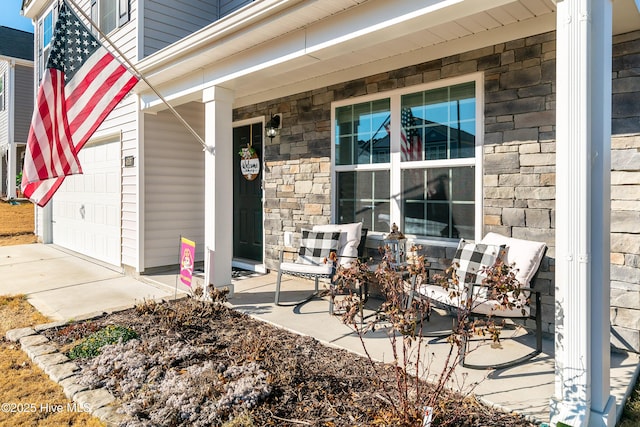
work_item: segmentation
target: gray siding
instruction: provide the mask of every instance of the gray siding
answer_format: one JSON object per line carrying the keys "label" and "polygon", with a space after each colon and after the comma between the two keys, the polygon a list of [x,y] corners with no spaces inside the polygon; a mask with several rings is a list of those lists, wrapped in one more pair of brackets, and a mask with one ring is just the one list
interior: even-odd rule
{"label": "gray siding", "polygon": [[[204,222],[204,155],[200,144],[187,132],[182,124],[167,110],[154,115],[147,115],[144,119],[145,144],[144,203],[144,268],[177,264],[179,239],[181,235],[197,242],[196,261],[203,261]],[[204,135],[204,105],[199,103],[192,103],[177,109],[200,135]]]}
{"label": "gray siding", "polygon": [[255,0],[218,0],[220,12],[219,19],[229,14],[245,5],[253,2]]}
{"label": "gray siding", "polygon": [[14,141],[27,143],[27,139],[34,105],[33,84],[33,68],[24,66],[15,66],[15,109],[14,122],[15,126],[14,131]]}
{"label": "gray siding", "polygon": [[144,49],[143,53],[145,57],[177,41],[223,17],[245,5],[252,2],[252,0],[162,0],[145,2],[144,19]]}

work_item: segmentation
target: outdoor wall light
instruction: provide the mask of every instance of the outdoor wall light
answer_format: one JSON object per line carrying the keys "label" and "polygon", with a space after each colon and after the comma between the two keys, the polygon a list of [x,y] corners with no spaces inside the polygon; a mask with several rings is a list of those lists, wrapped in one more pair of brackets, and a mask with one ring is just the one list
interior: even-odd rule
{"label": "outdoor wall light", "polygon": [[265,130],[266,136],[267,136],[272,139],[277,135],[279,127],[280,127],[280,115],[273,115],[272,113],[270,120],[266,123]]}

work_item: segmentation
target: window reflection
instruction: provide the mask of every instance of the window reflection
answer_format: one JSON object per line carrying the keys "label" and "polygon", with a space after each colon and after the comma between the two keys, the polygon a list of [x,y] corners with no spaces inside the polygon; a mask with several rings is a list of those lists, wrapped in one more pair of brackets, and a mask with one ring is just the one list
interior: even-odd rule
{"label": "window reflection", "polygon": [[367,171],[365,172],[342,172],[337,174],[338,210],[338,222],[342,223],[357,222],[363,222],[363,226],[371,231],[379,231],[388,232],[387,223],[379,218],[388,218],[390,210],[390,198],[389,171]]}
{"label": "window reflection", "polygon": [[474,157],[475,153],[475,83],[466,83],[458,85],[406,95],[402,96],[402,142],[408,146],[402,148],[402,161],[449,159]]}
{"label": "window reflection", "polygon": [[475,176],[473,167],[453,168],[413,169],[402,171],[403,228],[405,233],[427,236],[450,238],[474,238],[474,196]]}
{"label": "window reflection", "polygon": [[389,98],[375,101],[336,108],[336,165],[346,165],[384,163],[388,162],[390,158],[390,140],[388,132],[388,126],[390,114]]}

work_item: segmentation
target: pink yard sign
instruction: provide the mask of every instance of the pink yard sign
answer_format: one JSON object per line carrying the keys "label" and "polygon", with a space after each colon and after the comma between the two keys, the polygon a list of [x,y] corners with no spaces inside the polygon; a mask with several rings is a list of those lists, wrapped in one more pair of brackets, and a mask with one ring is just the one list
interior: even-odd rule
{"label": "pink yard sign", "polygon": [[187,286],[191,287],[194,266],[195,252],[195,242],[194,242],[183,237],[181,238],[180,253],[180,280]]}

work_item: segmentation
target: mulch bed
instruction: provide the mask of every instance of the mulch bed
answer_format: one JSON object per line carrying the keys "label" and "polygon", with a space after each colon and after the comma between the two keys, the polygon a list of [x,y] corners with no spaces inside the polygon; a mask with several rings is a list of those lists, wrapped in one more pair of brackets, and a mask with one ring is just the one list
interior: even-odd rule
{"label": "mulch bed", "polygon": [[[96,359],[78,359],[87,384],[107,387],[117,398],[125,411],[133,417],[130,425],[166,425],[287,426],[300,425],[325,426],[421,425],[420,420],[410,424],[394,422],[384,389],[391,389],[395,383],[394,371],[390,365],[375,364],[375,369],[369,360],[346,351],[326,346],[311,337],[300,336],[251,318],[219,304],[206,303],[190,298],[177,301],[158,303],[146,302],[135,308],[82,323],[44,331],[46,335],[68,351],[79,338],[110,324],[128,327],[138,333],[138,339],[122,344],[106,347]],[[436,408],[433,425],[468,426],[529,426],[534,425],[519,417],[490,409],[471,398],[452,394],[440,396],[441,408]],[[234,376],[241,370],[248,366],[244,378]]]}

